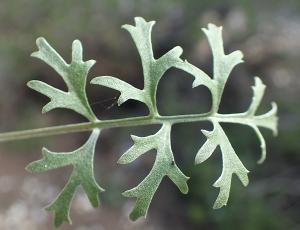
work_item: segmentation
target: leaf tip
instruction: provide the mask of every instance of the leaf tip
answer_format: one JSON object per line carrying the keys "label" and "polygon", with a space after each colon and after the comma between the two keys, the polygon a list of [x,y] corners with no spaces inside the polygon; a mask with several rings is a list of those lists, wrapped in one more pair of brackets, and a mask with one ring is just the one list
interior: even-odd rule
{"label": "leaf tip", "polygon": [[205,27],[201,28],[204,33],[206,34],[213,30],[218,30],[222,31],[223,29],[223,27],[221,26],[216,26],[216,25],[212,23],[208,23],[207,28]]}
{"label": "leaf tip", "polygon": [[[184,195],[188,194],[189,190],[189,188],[187,184],[186,184],[183,189],[180,190],[182,194],[186,194]],[[187,181],[190,179],[188,176]]]}
{"label": "leaf tip", "polygon": [[260,86],[264,85],[265,86],[262,81],[260,77],[256,76],[254,78],[255,85],[262,85]]}
{"label": "leaf tip", "polygon": [[135,221],[140,218],[143,217],[145,219],[146,219],[147,213],[143,214],[139,214],[133,211],[132,211],[129,216],[129,218],[131,221]]}
{"label": "leaf tip", "polygon": [[82,44],[80,41],[80,40],[77,39],[73,41],[72,46],[72,61],[78,62],[82,62],[82,55],[83,51]]}
{"label": "leaf tip", "polygon": [[195,158],[194,165],[197,165],[202,163],[207,159],[203,158],[200,154],[197,154]]}
{"label": "leaf tip", "polygon": [[106,76],[99,76],[94,78],[89,82],[92,84],[102,85],[103,81],[104,78],[105,80]]}
{"label": "leaf tip", "polygon": [[60,227],[61,227],[61,225],[65,222],[69,224],[70,225],[72,225],[72,221],[69,215],[70,214],[64,215],[59,214],[56,210],[52,209],[50,205],[50,207],[46,207],[45,210],[47,211],[54,212],[54,225],[56,229]]}
{"label": "leaf tip", "polygon": [[[126,164],[126,162],[122,156],[118,159],[117,163],[120,164]],[[123,193],[122,192],[122,194],[123,194]]]}
{"label": "leaf tip", "polygon": [[236,173],[238,177],[242,183],[244,187],[247,187],[249,184],[249,178],[248,176],[249,170],[245,169],[245,172],[241,172],[237,174],[238,173]]}
{"label": "leaf tip", "polygon": [[273,130],[273,135],[276,136],[278,135],[278,123],[279,119],[277,115],[278,111],[278,107],[276,102],[271,102],[271,110],[274,115],[275,124],[273,129],[272,132]]}
{"label": "leaf tip", "polygon": [[262,152],[260,159],[257,161],[257,164],[261,164],[265,161],[266,157],[266,147],[265,146],[261,146]]}
{"label": "leaf tip", "polygon": [[33,164],[35,162],[33,162],[29,164],[25,167],[25,169],[26,171],[32,173],[34,172],[33,168]]}
{"label": "leaf tip", "polygon": [[79,39],[75,39],[72,43],[72,44],[73,47],[77,47],[82,45],[80,40]]}
{"label": "leaf tip", "polygon": [[30,89],[34,89],[34,87],[36,80],[31,80],[26,83],[27,87],[32,88]]}
{"label": "leaf tip", "polygon": [[120,106],[126,101],[128,100],[122,96],[122,93],[121,93],[117,101],[117,105]]}
{"label": "leaf tip", "polygon": [[194,80],[192,84],[192,88],[195,88],[199,86],[200,85],[202,84],[200,83],[196,80]]}
{"label": "leaf tip", "polygon": [[32,53],[31,52],[30,56],[36,58],[40,57],[39,56],[39,51],[36,51]]}
{"label": "leaf tip", "polygon": [[133,28],[134,28],[134,26],[127,24],[125,24],[121,26],[121,28],[126,30],[129,31]]}
{"label": "leaf tip", "polygon": [[50,111],[52,108],[50,108],[50,104],[52,102],[47,103],[42,109],[42,114],[44,114]]}
{"label": "leaf tip", "polygon": [[216,201],[213,206],[213,209],[216,210],[222,208],[222,207],[227,205],[227,202],[225,203],[218,202]]}
{"label": "leaf tip", "polygon": [[144,18],[139,16],[140,17],[135,17],[134,20],[136,25],[143,23],[145,24],[148,23],[152,26],[157,22],[155,21],[151,21],[147,22]]}
{"label": "leaf tip", "polygon": [[86,61],[86,64],[88,68],[89,69],[96,64],[96,60],[91,59],[91,60]]}
{"label": "leaf tip", "polygon": [[181,46],[177,46],[173,48],[175,56],[180,57],[181,56],[183,52],[183,48]]}
{"label": "leaf tip", "polygon": [[47,43],[46,39],[43,37],[38,37],[36,40],[36,45],[39,47],[44,44]]}

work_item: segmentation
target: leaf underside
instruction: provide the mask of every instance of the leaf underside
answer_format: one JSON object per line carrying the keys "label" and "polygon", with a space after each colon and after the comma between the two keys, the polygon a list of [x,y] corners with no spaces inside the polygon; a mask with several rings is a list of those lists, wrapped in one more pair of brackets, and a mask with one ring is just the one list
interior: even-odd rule
{"label": "leaf underside", "polygon": [[[195,159],[195,164],[200,164],[209,158],[217,147],[220,146],[222,155],[223,167],[221,175],[214,184],[214,187],[218,187],[221,189],[213,207],[217,209],[227,204],[229,196],[231,184],[232,175],[236,174],[244,186],[247,186],[249,182],[248,177],[248,171],[237,156],[227,136],[220,125],[221,119],[216,119],[212,118],[211,120],[214,126],[213,131],[202,130],[203,134],[206,136],[207,140],[197,153]],[[218,27],[212,24],[208,24],[208,29],[203,29],[204,32],[208,39],[213,55],[214,60],[213,65],[214,70],[212,79],[214,87],[210,88],[213,100],[211,112],[217,114],[225,85],[232,70],[239,63],[243,62],[242,58],[243,56],[240,51],[235,51],[227,55],[224,52],[222,36],[222,27]],[[272,103],[272,109],[268,112],[262,115],[256,115],[256,112],[261,102],[264,93],[265,87],[260,78],[255,77],[255,85],[252,87],[253,91],[252,101],[247,111],[238,115],[237,118],[232,120],[233,123],[242,123],[239,119],[243,119],[243,123],[253,128],[259,139],[261,150],[261,157],[257,163],[262,163],[266,157],[266,146],[265,141],[258,127],[263,127],[272,130],[275,136],[277,133],[277,124],[278,120],[277,115],[277,107],[275,103]]]}
{"label": "leaf underside", "polygon": [[[157,88],[160,80],[166,71],[173,67],[180,69],[190,74],[194,79],[192,88],[203,85],[209,89],[212,95],[212,103],[209,120],[213,125],[213,131],[201,130],[207,139],[203,146],[198,151],[195,158],[195,163],[200,164],[209,158],[218,146],[222,154],[222,173],[213,186],[219,188],[219,194],[213,207],[217,209],[227,204],[229,198],[232,176],[236,174],[244,186],[248,186],[248,171],[237,155],[221,125],[222,122],[237,123],[247,125],[253,129],[260,141],[261,155],[258,163],[262,163],[266,157],[266,143],[259,129],[261,127],[272,130],[277,135],[277,107],[274,102],[270,111],[261,115],[256,114],[258,108],[264,95],[265,87],[260,78],[255,77],[252,101],[247,111],[243,113],[231,114],[219,114],[218,110],[226,83],[231,72],[236,65],[243,62],[243,55],[241,51],[235,51],[229,54],[225,54],[223,45],[222,28],[211,24],[203,30],[207,38],[212,51],[213,59],[213,76],[211,77],[202,70],[185,60],[181,60],[182,48],[177,46],[159,58],[154,57],[151,39],[151,35],[154,21],[147,22],[142,17],[136,17],[134,25],[123,25],[124,29],[129,32],[137,48],[142,62],[144,82],[143,88],[139,89],[118,78],[110,76],[100,76],[93,79],[91,83],[111,88],[120,92],[118,100],[118,106],[130,99],[136,100],[145,104],[149,110],[149,117],[155,119],[160,117],[156,104]],[[188,190],[187,182],[189,178],[183,174],[175,162],[171,145],[171,138],[172,122],[166,120],[155,134],[144,137],[132,136],[133,146],[120,157],[118,163],[127,164],[135,160],[150,150],[156,150],[156,156],[154,164],[148,175],[135,187],[124,192],[123,195],[130,198],[136,198],[135,205],[130,215],[131,220],[135,220],[142,216],[146,216],[152,199],[161,182],[164,177],[171,179],[182,193],[186,194]],[[50,98],[50,102],[44,106],[43,113],[56,108],[63,108],[72,110],[80,114],[92,122],[98,121],[91,108],[87,98],[85,89],[88,71],[96,62],[92,60],[84,62],[82,58],[82,47],[80,41],[74,40],[72,48],[72,60],[69,65],[48,43],[44,38],[38,38],[37,43],[39,50],[31,55],[42,60],[52,67],[63,79],[68,88],[67,92],[55,88],[43,82],[35,80],[29,82],[28,86]],[[63,190],[47,209],[55,213],[55,226],[59,226],[65,221],[71,223],[70,216],[70,206],[77,187],[81,185],[85,191],[91,203],[96,208],[99,204],[99,193],[104,191],[97,183],[94,177],[93,162],[96,142],[100,134],[100,130],[94,129],[88,141],[75,151],[64,153],[55,153],[43,148],[43,158],[28,165],[27,170],[34,172],[40,172],[70,165],[74,167],[69,180]]]}
{"label": "leaf underside", "polygon": [[99,186],[95,179],[94,175],[93,162],[96,143],[101,130],[95,129],[85,144],[79,148],[71,152],[58,153],[50,151],[44,148],[42,152],[43,154],[43,158],[28,165],[26,168],[29,172],[42,172],[67,166],[73,166],[73,170],[67,183],[61,192],[57,197],[46,209],[46,210],[55,212],[55,226],[58,227],[65,221],[71,223],[70,214],[70,208],[72,200],[76,191],[77,187],[81,185],[86,193],[93,207],[99,207],[99,193],[105,190]]}
{"label": "leaf underside", "polygon": [[[82,56],[82,46],[79,40],[74,41],[72,47],[72,60],[69,65],[64,60],[44,38],[38,38],[36,42],[39,50],[33,53],[32,56],[41,59],[50,66],[61,76],[67,87],[68,91],[66,92],[49,85],[41,81],[35,80],[29,81],[27,85],[36,91],[50,98],[50,102],[44,106],[42,112],[44,113],[57,108],[62,108],[72,110],[81,115],[93,123],[98,120],[92,110],[88,101],[85,88],[86,86],[87,75],[91,67],[95,64],[95,60],[83,61]],[[98,138],[100,134],[100,129],[94,129],[88,141],[75,151],[58,153],[49,151],[45,148],[42,149],[43,158],[28,165],[26,169],[31,172],[41,172],[70,165],[73,166],[73,170],[67,183],[59,195],[45,210],[54,212],[55,219],[54,221],[56,227],[60,226],[64,221],[71,223],[70,214],[70,209],[73,197],[76,191],[77,187],[81,185],[86,193],[93,207],[99,207],[99,193],[104,191],[97,183],[94,177],[93,167],[95,147]]]}
{"label": "leaf underside", "polygon": [[150,113],[154,115],[159,115],[156,106],[156,97],[157,87],[160,80],[165,72],[169,69],[177,64],[183,62],[180,58],[182,52],[182,48],[178,46],[174,48],[156,60],[153,53],[151,38],[151,34],[152,28],[155,23],[154,21],[146,22],[143,18],[137,17],[135,20],[136,26],[128,25],[124,25],[122,28],[128,31],[134,41],[140,56],[142,62],[144,82],[144,87],[142,90],[135,87],[121,80],[111,76],[103,76],[94,78],[91,82],[92,84],[96,84],[111,88],[120,91],[121,94],[118,101],[119,105],[130,99],[136,100],[146,104],[149,109]]}
{"label": "leaf underside", "polygon": [[70,64],[67,64],[63,58],[56,52],[44,38],[38,38],[36,42],[39,49],[37,52],[32,53],[32,56],[41,59],[55,70],[60,75],[67,86],[68,90],[67,92],[61,90],[49,85],[46,83],[36,80],[29,81],[27,85],[31,88],[50,98],[50,102],[44,106],[42,112],[44,113],[57,108],[64,108],[72,110],[87,118],[88,120],[93,121],[97,120],[97,119],[91,109],[85,91],[87,75],[91,67],[96,63],[93,59],[85,62],[82,59],[82,46],[79,40],[74,40],[72,47],[72,60]]}
{"label": "leaf underside", "polygon": [[142,137],[132,136],[134,144],[131,148],[120,157],[118,163],[123,164],[127,164],[131,162],[150,150],[154,148],[157,152],[155,161],[153,167],[150,172],[142,182],[134,188],[124,192],[123,195],[127,197],[136,197],[137,199],[135,206],[133,210],[130,215],[131,220],[135,220],[142,216],[146,216],[150,203],[158,187],[162,180],[165,176],[169,177],[176,185],[182,193],[186,194],[188,191],[187,181],[189,178],[182,173],[176,164],[174,158],[173,153],[171,147],[171,124],[164,124],[161,128],[156,134],[146,137]]}

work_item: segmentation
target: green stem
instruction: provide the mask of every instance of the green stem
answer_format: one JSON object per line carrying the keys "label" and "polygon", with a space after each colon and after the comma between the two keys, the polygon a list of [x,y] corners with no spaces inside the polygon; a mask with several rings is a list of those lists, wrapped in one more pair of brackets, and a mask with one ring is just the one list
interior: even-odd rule
{"label": "green stem", "polygon": [[[91,130],[95,128],[101,128],[99,129],[120,127],[139,126],[157,124],[162,124],[167,121],[171,124],[192,122],[205,121],[210,121],[213,119],[217,119],[223,122],[234,122],[233,118],[237,119],[236,115],[229,115],[231,114],[225,116],[220,114],[213,115],[210,113],[205,113],[203,114],[191,114],[187,115],[165,116],[156,116],[158,117],[146,116],[136,117],[119,119],[95,121],[96,122],[88,122],[56,126],[34,129],[29,130],[8,132],[0,134],[0,142],[5,142],[40,137],[50,136],[69,133],[82,132]],[[237,123],[248,124],[247,117],[241,116]]]}

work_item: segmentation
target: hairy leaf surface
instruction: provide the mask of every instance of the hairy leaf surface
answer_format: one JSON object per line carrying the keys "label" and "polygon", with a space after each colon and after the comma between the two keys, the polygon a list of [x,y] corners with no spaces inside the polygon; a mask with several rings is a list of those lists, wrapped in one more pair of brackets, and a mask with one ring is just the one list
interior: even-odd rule
{"label": "hairy leaf surface", "polygon": [[[72,110],[87,118],[90,122],[66,127],[67,130],[79,130],[94,129],[90,137],[84,145],[72,152],[66,152],[58,153],[43,149],[43,158],[30,164],[26,169],[32,172],[41,172],[70,165],[73,166],[73,171],[65,187],[55,200],[47,209],[55,212],[55,225],[60,226],[64,221],[71,222],[69,214],[71,203],[77,187],[81,185],[86,193],[91,203],[96,208],[99,204],[99,193],[104,191],[97,183],[94,176],[93,163],[96,142],[101,130],[94,127],[106,128],[156,124],[161,124],[159,131],[152,135],[144,137],[131,136],[134,142],[133,146],[120,157],[118,163],[127,164],[135,160],[150,150],[156,150],[156,157],[152,168],[148,175],[135,187],[123,193],[125,197],[136,198],[136,203],[130,215],[131,220],[135,220],[142,216],[146,216],[152,199],[162,180],[166,176],[172,180],[182,193],[188,193],[187,177],[181,171],[175,162],[171,145],[172,124],[203,121],[210,121],[213,125],[213,131],[201,130],[207,139],[196,155],[195,163],[200,164],[209,158],[219,146],[222,156],[222,173],[214,184],[219,190],[219,194],[214,204],[213,208],[220,208],[228,203],[233,173],[237,176],[245,187],[248,183],[248,171],[237,155],[221,125],[223,123],[232,123],[246,125],[252,128],[259,139],[262,153],[258,163],[262,163],[266,157],[266,144],[259,128],[267,128],[277,135],[277,107],[275,103],[271,103],[272,107],[267,113],[257,115],[257,110],[261,103],[266,88],[261,79],[255,76],[252,101],[247,110],[243,113],[219,114],[219,108],[225,86],[231,72],[238,64],[243,62],[243,55],[240,50],[225,54],[222,36],[222,28],[212,24],[203,29],[211,48],[213,59],[213,77],[209,75],[186,60],[181,60],[182,48],[177,46],[159,58],[155,59],[151,39],[152,28],[156,22],[148,21],[140,17],[135,17],[135,25],[124,25],[123,27],[131,35],[140,56],[143,70],[144,85],[141,90],[122,80],[111,76],[102,76],[94,78],[91,83],[111,88],[120,92],[118,100],[119,105],[131,99],[145,103],[149,110],[148,116],[103,121],[98,120],[91,109],[86,93],[86,86],[87,74],[96,61],[82,61],[82,46],[79,40],[74,41],[72,47],[72,59],[70,65],[52,48],[44,38],[37,39],[38,52],[31,54],[47,63],[61,76],[67,87],[67,92],[61,90],[40,81],[34,80],[29,82],[28,86],[50,98],[50,102],[43,107],[43,113],[58,108],[64,108]],[[211,110],[203,114],[196,114],[165,116],[160,115],[156,105],[157,89],[160,80],[166,71],[173,67],[182,70],[194,78],[192,88],[202,85],[208,88],[212,96]],[[61,131],[61,125],[56,131]],[[25,131],[23,135],[29,135]],[[36,131],[40,135],[40,130]]]}
{"label": "hairy leaf surface", "polygon": [[86,94],[86,80],[88,72],[95,63],[95,61],[91,60],[84,62],[82,59],[82,46],[79,40],[74,40],[72,47],[72,60],[70,64],[67,64],[63,58],[52,48],[44,38],[38,38],[36,43],[39,49],[38,51],[33,53],[32,56],[41,59],[55,70],[62,78],[66,84],[68,89],[68,92],[63,91],[38,80],[33,80],[28,82],[29,87],[45,95],[52,100],[44,106],[42,112],[44,113],[56,108],[65,108],[73,110],[87,118],[88,120],[93,121],[97,120],[97,119],[91,109]]}
{"label": "hairy leaf surface", "polygon": [[69,213],[72,200],[76,191],[77,187],[81,185],[86,193],[93,207],[99,207],[99,193],[105,190],[98,185],[95,179],[93,166],[94,162],[94,155],[96,143],[101,130],[95,129],[85,144],[76,150],[71,152],[60,153],[52,152],[44,148],[43,151],[43,158],[28,165],[26,169],[31,172],[42,172],[70,165],[73,166],[73,171],[67,183],[62,191],[55,200],[46,209],[49,211],[53,211],[55,215],[55,226],[58,227],[65,221],[71,223],[70,215]]}
{"label": "hairy leaf surface", "polygon": [[157,107],[156,102],[156,94],[157,88],[159,81],[165,72],[176,64],[183,62],[180,58],[182,52],[182,48],[178,46],[174,48],[161,57],[157,59],[154,57],[151,39],[151,34],[152,28],[155,23],[154,21],[146,22],[142,17],[135,17],[135,26],[129,25],[124,25],[123,28],[129,32],[133,39],[138,50],[142,62],[144,81],[144,87],[142,90],[130,85],[129,84],[118,79],[110,76],[97,77],[92,80],[91,83],[101,85],[120,91],[121,93],[118,103],[121,104],[127,100],[130,99],[136,100],[145,103],[148,107],[151,115],[152,114],[158,115]]}
{"label": "hairy leaf surface", "polygon": [[[221,115],[223,114],[218,114],[219,107],[226,82],[227,82],[230,73],[235,66],[242,62],[243,54],[239,51],[235,51],[227,55],[224,52],[222,34],[222,27],[218,27],[212,24],[208,24],[208,29],[203,29],[208,39],[212,52],[214,61],[213,66],[214,70],[213,75],[213,83],[217,87],[211,87],[207,86],[211,91],[213,100],[211,113],[217,115],[215,119],[212,115],[211,121],[213,122],[214,130],[210,132],[205,130],[202,131],[207,138],[207,140],[198,152],[195,159],[195,164],[200,164],[211,156],[217,146],[219,145],[222,153],[223,169],[220,178],[215,182],[214,186],[220,188],[220,191],[216,201],[215,200],[214,208],[220,208],[227,204],[230,191],[232,174],[236,174],[245,187],[248,183],[248,178],[247,173],[249,172],[244,166],[236,154],[228,138],[219,123],[221,122],[238,123],[252,127],[260,140],[260,145],[262,153],[258,163],[262,163],[266,157],[266,143],[258,127],[263,127],[272,130],[274,134],[277,134],[277,124],[278,120],[277,115],[277,107],[275,103],[272,103],[272,109],[268,112],[262,115],[256,115],[256,112],[261,102],[264,93],[265,87],[260,78],[256,77],[255,80],[255,85],[252,87],[253,91],[253,96],[252,101],[247,111],[243,113],[231,114]],[[203,84],[209,81],[206,79]],[[208,78],[204,75],[203,79]]]}
{"label": "hairy leaf surface", "polygon": [[214,205],[214,208],[220,208],[224,205],[226,205],[228,200],[231,184],[232,174],[236,174],[242,182],[244,186],[247,186],[249,181],[247,175],[249,171],[245,167],[240,160],[236,154],[232,146],[231,145],[229,140],[219,123],[214,122],[214,127],[213,131],[209,132],[204,130],[202,131],[207,138],[207,140],[204,144],[200,149],[196,156],[195,162],[198,164],[203,162],[210,157],[218,145],[219,145],[222,153],[223,167],[222,173],[218,180],[213,185],[220,188],[220,192]]}
{"label": "hairy leaf surface", "polygon": [[136,197],[137,199],[135,206],[133,210],[130,215],[131,220],[135,220],[142,216],[146,216],[151,201],[155,193],[163,178],[167,176],[174,182],[181,192],[185,194],[188,192],[188,188],[187,181],[189,178],[182,173],[176,164],[174,158],[173,153],[171,147],[171,125],[167,123],[162,126],[162,127],[156,134],[146,137],[142,137],[132,136],[134,144],[129,150],[122,155],[118,162],[118,163],[123,164],[127,164],[133,161],[143,154],[147,152],[152,149],[156,149],[157,151],[156,158],[153,167],[150,172],[144,180],[138,185],[134,188],[127,191],[123,193],[124,196],[129,197]]}

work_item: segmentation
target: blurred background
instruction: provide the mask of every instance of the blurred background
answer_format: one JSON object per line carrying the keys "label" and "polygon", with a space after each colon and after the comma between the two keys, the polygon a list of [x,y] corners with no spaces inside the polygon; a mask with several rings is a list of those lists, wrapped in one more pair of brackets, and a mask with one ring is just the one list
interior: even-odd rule
{"label": "blurred background", "polygon": [[[91,230],[131,230],[234,229],[256,230],[267,229],[300,229],[300,109],[299,102],[300,80],[300,1],[244,0],[240,1],[194,0],[183,1],[175,0],[148,1],[144,0],[85,0],[46,1],[34,0],[0,0],[0,128],[2,132],[86,121],[70,110],[56,110],[42,116],[41,109],[48,99],[26,87],[26,82],[32,79],[39,79],[62,89],[66,88],[62,80],[49,66],[29,56],[36,49],[35,42],[37,37],[44,36],[66,60],[70,61],[71,43],[78,38],[83,42],[85,59],[96,59],[97,63],[89,74],[89,81],[94,76],[109,75],[118,77],[138,87],[142,87],[143,83],[141,63],[135,47],[128,33],[120,28],[122,24],[132,24],[135,16],[157,21],[152,36],[155,56],[158,57],[177,45],[183,46],[184,52],[183,57],[210,74],[212,73],[212,59],[208,43],[201,29],[210,22],[223,26],[226,53],[239,49],[244,53],[245,63],[235,68],[227,84],[220,110],[224,113],[242,112],[246,110],[251,100],[254,76],[258,75],[268,87],[260,111],[268,111],[273,100],[278,103],[280,120],[278,137],[274,138],[269,130],[262,130],[267,142],[267,161],[261,165],[255,164],[260,156],[259,142],[251,128],[235,125],[223,125],[226,132],[239,157],[250,172],[250,185],[245,189],[234,175],[228,207],[213,211],[212,206],[219,190],[211,186],[221,173],[221,156],[219,150],[204,164],[195,166],[193,162],[196,153],[205,140],[201,129],[212,129],[211,125],[207,123],[177,125],[173,128],[172,141],[176,161],[184,173],[191,177],[189,183],[190,191],[188,195],[181,194],[169,179],[165,179],[155,195],[146,220],[140,220],[134,223],[128,221],[128,215],[135,201],[121,197],[121,192],[133,187],[141,181],[152,167],[155,154],[148,154],[129,165],[117,165],[116,161],[132,144],[130,134],[145,135],[154,133],[159,127],[121,128],[104,130],[98,142],[95,160],[96,178],[107,191],[101,194],[102,208],[92,209],[83,191],[77,193],[71,211],[73,226],[64,225],[60,229]],[[41,149],[43,145],[53,151],[70,151],[80,146],[87,139],[88,133],[81,133],[0,144],[0,230],[53,229],[51,214],[41,209],[54,199],[65,183],[72,169],[66,168],[40,174],[29,174],[23,169],[28,163],[41,157]],[[166,73],[159,86],[158,108],[164,115],[208,112],[212,98],[205,87],[191,88],[193,78],[181,71],[173,69]],[[87,92],[94,111],[100,119],[127,117],[147,114],[147,109],[139,103],[130,100],[120,107],[114,106],[119,93],[113,90],[87,84]]]}

